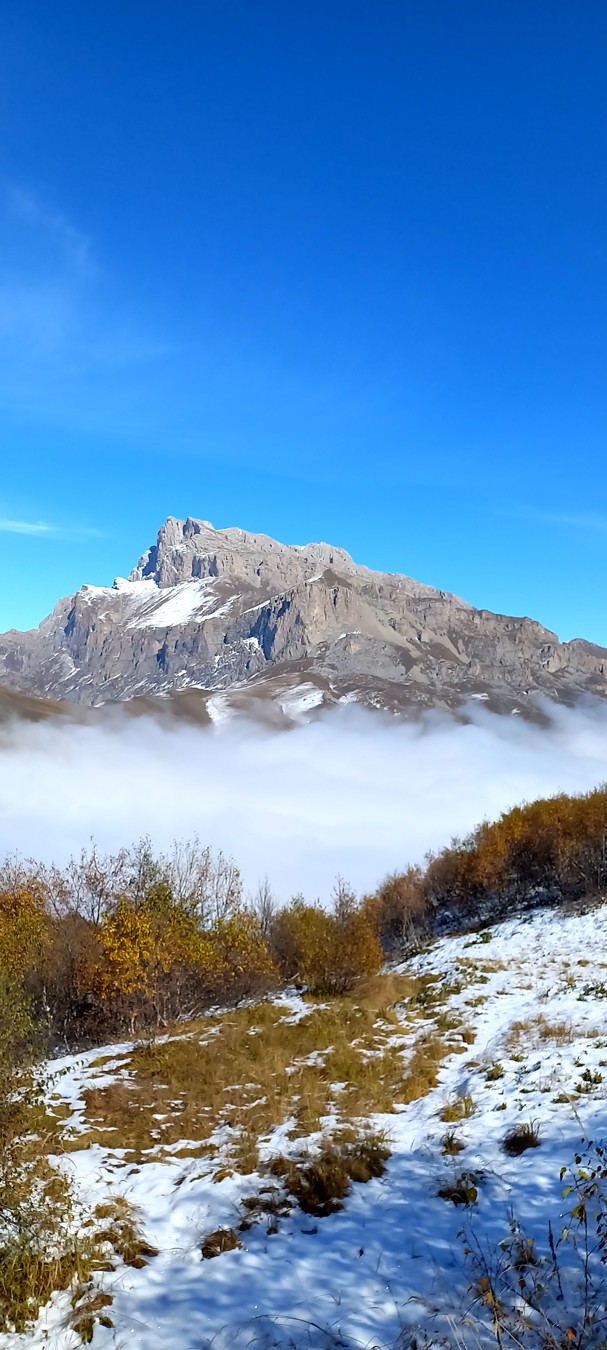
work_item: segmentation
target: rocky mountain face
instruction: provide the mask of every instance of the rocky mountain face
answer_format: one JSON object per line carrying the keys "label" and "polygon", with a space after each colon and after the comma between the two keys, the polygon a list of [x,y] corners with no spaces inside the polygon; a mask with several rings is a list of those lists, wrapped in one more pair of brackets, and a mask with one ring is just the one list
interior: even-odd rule
{"label": "rocky mountain face", "polygon": [[217,718],[227,706],[293,710],[347,701],[398,710],[431,707],[453,708],[472,696],[497,709],[527,711],[537,693],[570,702],[584,693],[607,696],[607,651],[578,640],[562,644],[554,634],[529,618],[511,618],[476,609],[457,597],[398,575],[378,573],[356,564],[345,551],[322,543],[296,547],[237,529],[216,530],[209,522],[169,518],[128,579],[117,579],[112,587],[83,586],[76,595],[62,600],[36,631],[0,635],[0,683],[20,694],[93,705],[169,694],[173,702],[181,691],[198,690],[209,717]]}

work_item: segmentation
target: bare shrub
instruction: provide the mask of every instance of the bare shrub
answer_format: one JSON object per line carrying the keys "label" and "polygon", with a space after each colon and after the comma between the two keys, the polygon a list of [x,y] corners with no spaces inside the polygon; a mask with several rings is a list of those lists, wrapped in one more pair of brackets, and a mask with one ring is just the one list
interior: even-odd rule
{"label": "bare shrub", "polygon": [[386,877],[376,892],[366,898],[365,903],[377,929],[384,952],[389,955],[415,951],[428,936],[430,918],[423,873],[419,867],[411,867],[401,873],[393,873]]}

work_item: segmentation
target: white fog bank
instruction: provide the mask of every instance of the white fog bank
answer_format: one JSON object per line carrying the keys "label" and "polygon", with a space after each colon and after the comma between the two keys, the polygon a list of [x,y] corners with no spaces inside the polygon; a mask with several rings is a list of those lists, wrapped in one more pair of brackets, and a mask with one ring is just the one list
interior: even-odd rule
{"label": "white fog bank", "polygon": [[354,708],[338,709],[290,732],[271,732],[241,721],[208,729],[119,715],[105,726],[15,722],[0,735],[0,852],[14,851],[59,864],[93,837],[103,849],[113,849],[147,834],[158,849],[192,835],[234,857],[250,890],[266,875],[280,899],[302,890],[308,897],[327,897],[338,873],[359,890],[372,887],[388,872],[424,858],[424,853],[516,803],[562,790],[583,791],[607,780],[607,706],[597,701],[572,710],[553,706],[548,727],[535,726],[518,717],[499,717],[478,708],[466,725],[433,715],[414,725]]}

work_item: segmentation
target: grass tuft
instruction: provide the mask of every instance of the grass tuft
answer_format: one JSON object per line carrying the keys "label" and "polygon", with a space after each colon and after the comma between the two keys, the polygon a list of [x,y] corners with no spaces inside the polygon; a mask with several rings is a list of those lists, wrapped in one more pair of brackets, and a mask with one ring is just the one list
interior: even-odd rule
{"label": "grass tuft", "polygon": [[517,1157],[529,1149],[539,1147],[542,1141],[538,1126],[533,1121],[518,1123],[509,1129],[503,1141],[502,1147],[507,1156]]}
{"label": "grass tuft", "polygon": [[139,1228],[135,1208],[123,1197],[117,1197],[113,1201],[98,1205],[94,1212],[97,1219],[110,1221],[108,1226],[97,1231],[93,1239],[97,1246],[108,1244],[127,1266],[138,1269],[148,1265],[149,1259],[159,1254],[157,1249],[146,1241]]}
{"label": "grass tuft", "polygon": [[441,1112],[441,1119],[446,1123],[457,1123],[464,1119],[470,1118],[476,1112],[476,1104],[470,1094],[465,1094],[454,1098],[451,1102],[444,1106]]}
{"label": "grass tuft", "polygon": [[443,1136],[441,1143],[443,1153],[448,1156],[458,1156],[466,1147],[463,1141],[456,1133],[454,1129],[450,1129]]}
{"label": "grass tuft", "polygon": [[367,1132],[352,1143],[345,1143],[331,1139],[324,1140],[318,1156],[288,1159],[280,1155],[269,1164],[272,1175],[280,1177],[287,1192],[293,1197],[304,1212],[320,1217],[326,1217],[341,1208],[353,1182],[365,1183],[384,1174],[390,1151],[382,1132]]}
{"label": "grass tuft", "polygon": [[235,1229],[223,1227],[215,1230],[202,1240],[201,1247],[202,1259],[211,1259],[229,1251],[240,1248],[241,1244]]}

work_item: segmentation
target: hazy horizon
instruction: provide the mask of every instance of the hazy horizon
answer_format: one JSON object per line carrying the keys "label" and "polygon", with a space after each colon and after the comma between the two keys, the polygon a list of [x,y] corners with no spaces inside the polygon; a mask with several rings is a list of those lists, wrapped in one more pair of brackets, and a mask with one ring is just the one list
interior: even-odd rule
{"label": "hazy horizon", "polygon": [[572,709],[544,703],[549,720],[545,727],[471,706],[466,724],[433,712],[412,723],[354,707],[335,709],[291,731],[271,731],[243,720],[203,729],[168,718],[129,718],[118,709],[104,727],[51,721],[38,724],[15,722],[2,728],[3,775],[0,784],[0,849],[62,864],[93,837],[100,849],[112,851],[147,834],[158,851],[175,839],[197,836],[214,850],[223,850],[240,865],[248,892],[266,877],[279,899],[300,892],[326,901],[339,874],[360,892],[375,887],[387,873],[424,860],[424,854],[520,802],[560,791],[587,791],[603,782],[607,757],[607,705],[594,699]]}

